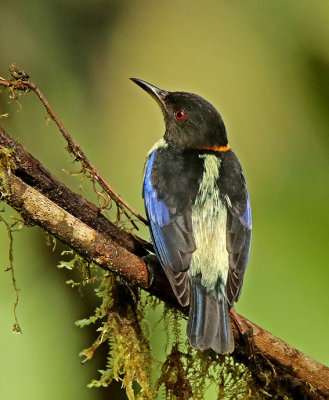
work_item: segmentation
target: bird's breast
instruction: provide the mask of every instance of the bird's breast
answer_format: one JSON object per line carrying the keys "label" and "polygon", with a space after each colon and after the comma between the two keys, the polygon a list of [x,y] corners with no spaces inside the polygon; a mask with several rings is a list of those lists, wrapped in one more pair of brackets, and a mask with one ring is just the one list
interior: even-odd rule
{"label": "bird's breast", "polygon": [[219,279],[223,290],[226,283],[229,266],[229,262],[228,253],[226,249],[226,230],[227,210],[226,206],[221,199],[218,183],[220,176],[221,159],[215,155],[211,154],[198,155],[203,161],[203,174],[199,185],[199,189],[192,207],[192,220],[193,234],[195,239],[197,250],[193,253],[192,260],[189,272],[192,277],[201,274],[201,283],[210,290],[213,290]]}

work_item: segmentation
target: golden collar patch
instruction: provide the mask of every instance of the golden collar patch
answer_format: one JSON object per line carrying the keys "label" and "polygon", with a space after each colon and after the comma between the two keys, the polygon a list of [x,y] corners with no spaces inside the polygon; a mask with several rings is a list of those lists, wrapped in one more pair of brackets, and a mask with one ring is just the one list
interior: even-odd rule
{"label": "golden collar patch", "polygon": [[229,150],[230,149],[230,145],[228,144],[225,146],[217,146],[203,147],[199,147],[198,150],[209,150],[219,152],[225,152]]}

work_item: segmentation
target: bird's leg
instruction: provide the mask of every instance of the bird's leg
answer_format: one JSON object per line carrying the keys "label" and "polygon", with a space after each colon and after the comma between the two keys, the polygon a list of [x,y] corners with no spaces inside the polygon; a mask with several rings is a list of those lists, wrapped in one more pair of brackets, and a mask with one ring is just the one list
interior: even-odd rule
{"label": "bird's leg", "polygon": [[234,308],[231,308],[230,313],[230,315],[238,329],[239,332],[242,337],[247,340],[249,348],[249,354],[250,352],[252,358],[256,358],[254,356],[253,344],[252,340],[253,336],[253,331],[251,326],[247,324],[247,323],[244,318],[240,317],[240,315],[236,312]]}
{"label": "bird's leg", "polygon": [[252,332],[252,328],[246,323],[244,319],[240,317],[240,315],[236,312],[234,308],[231,308],[230,310],[230,314],[238,329],[240,334],[243,336],[251,336]]}
{"label": "bird's leg", "polygon": [[158,259],[156,255],[152,254],[148,254],[142,258],[146,265],[148,270],[148,286],[149,288],[152,284],[153,283],[156,272],[162,269]]}
{"label": "bird's leg", "polygon": [[147,290],[152,294],[155,290],[157,292],[157,296],[161,299],[166,299],[166,302],[177,307],[178,305],[178,301],[173,291],[169,281],[161,264],[157,256],[153,254],[149,254],[141,258],[145,263],[147,267],[148,273],[148,286]]}

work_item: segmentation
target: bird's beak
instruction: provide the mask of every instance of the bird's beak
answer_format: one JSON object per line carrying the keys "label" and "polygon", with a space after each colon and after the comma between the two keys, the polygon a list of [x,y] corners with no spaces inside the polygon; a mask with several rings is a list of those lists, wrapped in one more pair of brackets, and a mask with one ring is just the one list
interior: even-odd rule
{"label": "bird's beak", "polygon": [[165,99],[168,94],[168,92],[164,90],[158,88],[151,84],[139,79],[135,78],[130,78],[131,80],[143,89],[148,93],[155,99],[162,109],[166,108],[165,107]]}

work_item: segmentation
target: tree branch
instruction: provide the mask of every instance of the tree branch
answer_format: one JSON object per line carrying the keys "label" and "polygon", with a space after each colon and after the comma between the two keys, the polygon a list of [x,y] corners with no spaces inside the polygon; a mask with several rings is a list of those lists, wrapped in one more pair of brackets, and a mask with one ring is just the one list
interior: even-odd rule
{"label": "tree branch", "polygon": [[124,277],[133,284],[137,284],[144,288],[148,287],[148,278],[146,266],[142,259],[131,253],[111,240],[105,235],[96,231],[63,209],[43,195],[35,189],[23,182],[20,178],[5,172],[2,176],[8,191],[9,188],[10,194],[3,193],[2,198],[15,209],[28,221],[32,221],[36,224],[68,245],[83,257],[89,261],[97,264],[104,269],[112,271]]}
{"label": "tree branch", "polygon": [[[125,278],[129,283],[138,285],[166,302],[179,308],[169,284],[160,267],[156,269],[152,285],[149,287],[148,270],[143,260],[138,257],[146,254],[146,242],[122,230],[110,222],[99,212],[99,208],[71,190],[53,176],[19,144],[10,137],[0,125],[0,187],[1,199],[9,204],[20,213],[28,224],[36,224],[68,245],[84,258],[118,274]],[[239,330],[234,322],[232,323],[236,345],[235,358],[242,361],[248,365],[252,362],[264,365],[268,368],[274,368],[278,378],[287,381],[291,387],[298,385],[313,398],[322,398],[318,396],[329,396],[329,369],[290,346],[270,333],[237,314],[232,309],[231,313],[233,320],[238,322]],[[189,309],[181,309],[186,315]]]}
{"label": "tree branch", "polygon": [[[96,169],[73,139],[42,93],[25,72],[18,69],[15,65],[11,65],[12,80],[0,79],[0,86],[10,89],[12,99],[16,99],[16,91],[33,91],[41,101],[51,119],[55,122],[68,144],[68,149],[82,164],[83,168],[89,175],[93,183],[98,182],[108,197],[103,207],[99,208],[78,194],[74,193],[48,171],[0,126],[0,198],[19,212],[25,220],[27,225],[37,225],[69,246],[88,261],[98,264],[102,268],[119,274],[131,284],[137,285],[166,302],[180,309],[187,316],[188,308],[183,309],[179,306],[160,265],[154,265],[152,276],[152,284],[149,286],[149,273],[144,261],[140,257],[146,255],[148,250],[153,250],[152,245],[134,235],[127,233],[108,220],[101,212],[112,198],[136,228],[129,212],[147,225],[146,220],[126,203]],[[268,332],[231,310],[232,322],[236,347],[234,354],[235,359],[249,365],[272,370],[275,379],[286,384],[295,398],[327,398],[329,394],[329,369],[316,361],[310,358]]]}

